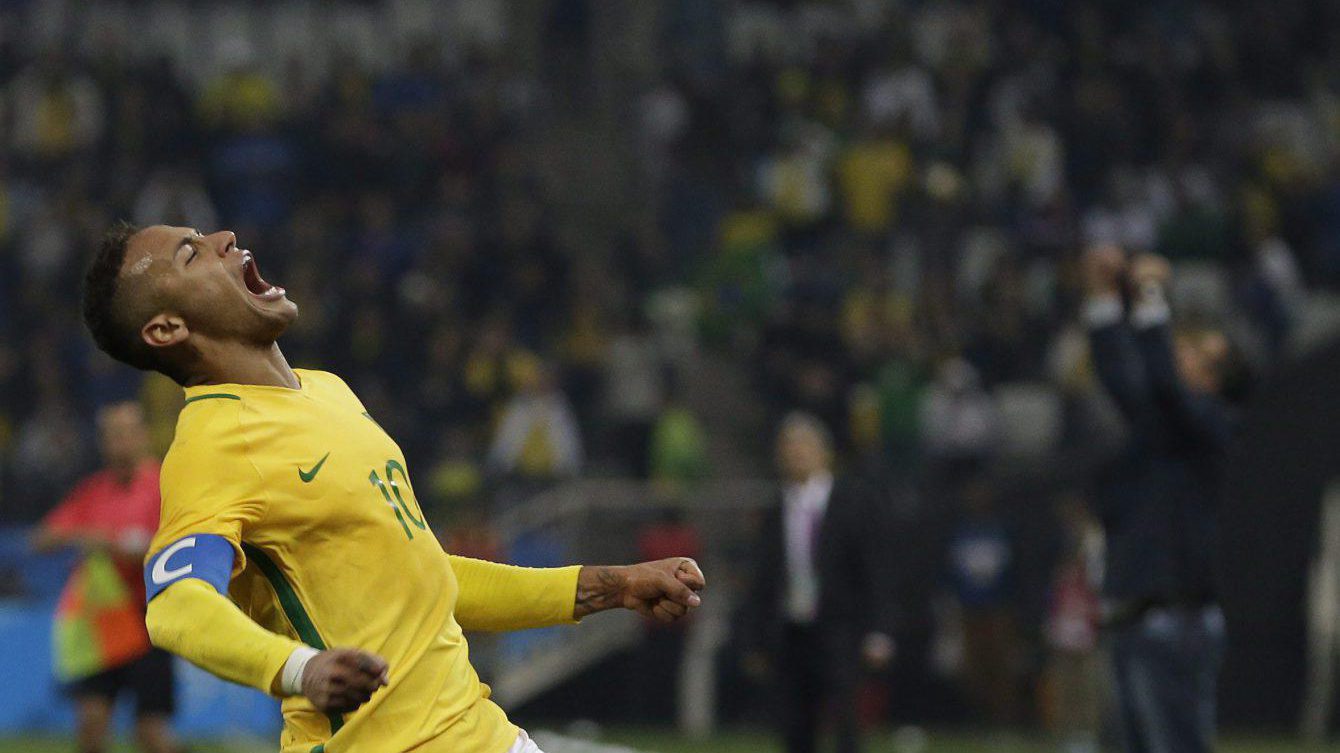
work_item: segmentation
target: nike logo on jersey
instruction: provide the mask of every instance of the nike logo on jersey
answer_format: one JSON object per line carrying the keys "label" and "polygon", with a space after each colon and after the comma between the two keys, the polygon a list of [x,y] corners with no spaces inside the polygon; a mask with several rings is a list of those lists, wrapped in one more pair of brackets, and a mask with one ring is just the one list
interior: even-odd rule
{"label": "nike logo on jersey", "polygon": [[314,479],[321,469],[329,456],[331,452],[327,452],[310,471],[303,471],[300,466],[298,471],[301,481],[305,483],[310,483]]}

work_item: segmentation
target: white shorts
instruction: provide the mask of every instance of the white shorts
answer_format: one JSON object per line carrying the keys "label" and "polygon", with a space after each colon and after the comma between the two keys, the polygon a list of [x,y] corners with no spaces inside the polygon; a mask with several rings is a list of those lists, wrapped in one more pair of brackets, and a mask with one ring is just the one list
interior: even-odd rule
{"label": "white shorts", "polygon": [[509,748],[508,753],[543,753],[529,736],[525,730],[520,730],[517,738],[511,747]]}

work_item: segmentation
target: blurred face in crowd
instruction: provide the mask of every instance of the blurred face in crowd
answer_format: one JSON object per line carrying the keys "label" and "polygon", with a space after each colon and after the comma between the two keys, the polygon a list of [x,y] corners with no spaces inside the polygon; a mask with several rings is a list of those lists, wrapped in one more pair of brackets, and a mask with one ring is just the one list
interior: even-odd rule
{"label": "blurred face in crowd", "polygon": [[187,227],[151,226],[130,237],[120,280],[145,304],[141,338],[153,348],[190,348],[199,338],[239,342],[267,348],[297,316],[297,306],[287,299],[285,290],[264,281],[250,251],[238,247],[234,233],[225,230],[206,235]]}
{"label": "blurred face in crowd", "polygon": [[139,404],[132,402],[122,402],[102,408],[98,413],[97,422],[101,450],[106,466],[121,471],[130,471],[149,454],[149,435],[143,411]]}
{"label": "blurred face in crowd", "polygon": [[787,480],[793,482],[803,482],[815,474],[828,469],[830,461],[830,452],[825,439],[816,428],[800,423],[792,423],[783,427],[779,435],[777,446],[777,461],[780,473]]}
{"label": "blurred face in crowd", "polygon": [[1221,332],[1211,331],[1178,332],[1174,342],[1177,369],[1182,382],[1191,390],[1203,393],[1218,394],[1222,387],[1221,375],[1229,353],[1229,345],[1227,339]]}

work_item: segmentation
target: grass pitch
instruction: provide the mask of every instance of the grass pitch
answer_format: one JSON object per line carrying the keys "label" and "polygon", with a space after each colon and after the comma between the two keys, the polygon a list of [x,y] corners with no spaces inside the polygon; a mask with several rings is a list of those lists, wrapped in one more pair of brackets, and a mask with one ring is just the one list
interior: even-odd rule
{"label": "grass pitch", "polygon": [[[649,753],[781,753],[780,743],[767,734],[751,731],[729,731],[705,740],[690,740],[666,730],[630,728],[617,728],[604,731],[600,738],[600,745],[621,745]],[[1057,745],[1043,738],[1018,735],[930,731],[923,753],[1056,753]],[[1224,738],[1218,749],[1220,753],[1340,753],[1340,744],[1308,745],[1284,737],[1234,735]],[[0,753],[72,753],[75,749],[70,738],[26,737],[0,739]],[[261,741],[204,741],[190,744],[191,753],[275,753],[278,745]],[[896,744],[892,733],[877,733],[867,738],[866,753],[910,753],[907,749]],[[136,749],[127,742],[111,747],[111,753],[131,753]]]}

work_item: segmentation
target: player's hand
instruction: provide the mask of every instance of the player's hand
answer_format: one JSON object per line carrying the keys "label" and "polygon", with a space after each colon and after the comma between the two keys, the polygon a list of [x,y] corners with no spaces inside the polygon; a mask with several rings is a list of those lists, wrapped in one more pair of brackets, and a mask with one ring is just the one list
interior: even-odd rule
{"label": "player's hand", "polygon": [[698,594],[705,586],[705,577],[696,562],[690,558],[676,557],[656,561],[621,567],[583,567],[579,574],[577,599],[573,614],[578,619],[590,613],[616,607],[623,607],[637,612],[645,617],[671,624],[702,604]]}
{"label": "player's hand", "polygon": [[1142,254],[1134,260],[1130,266],[1129,277],[1132,287],[1136,290],[1141,290],[1151,285],[1161,287],[1165,286],[1171,278],[1171,266],[1165,258],[1154,254]]}
{"label": "player's hand", "polygon": [[346,713],[354,711],[368,701],[376,690],[388,684],[389,678],[389,666],[385,660],[373,654],[355,649],[338,648],[322,651],[310,659],[302,673],[302,692],[322,713]]}
{"label": "player's hand", "polygon": [[892,661],[896,652],[896,644],[892,637],[884,633],[873,632],[866,635],[862,644],[862,658],[867,668],[877,671],[886,668]]}
{"label": "player's hand", "polygon": [[1119,293],[1127,265],[1125,254],[1119,247],[1112,245],[1102,245],[1087,249],[1081,260],[1081,268],[1086,295],[1093,296],[1114,295]]}

